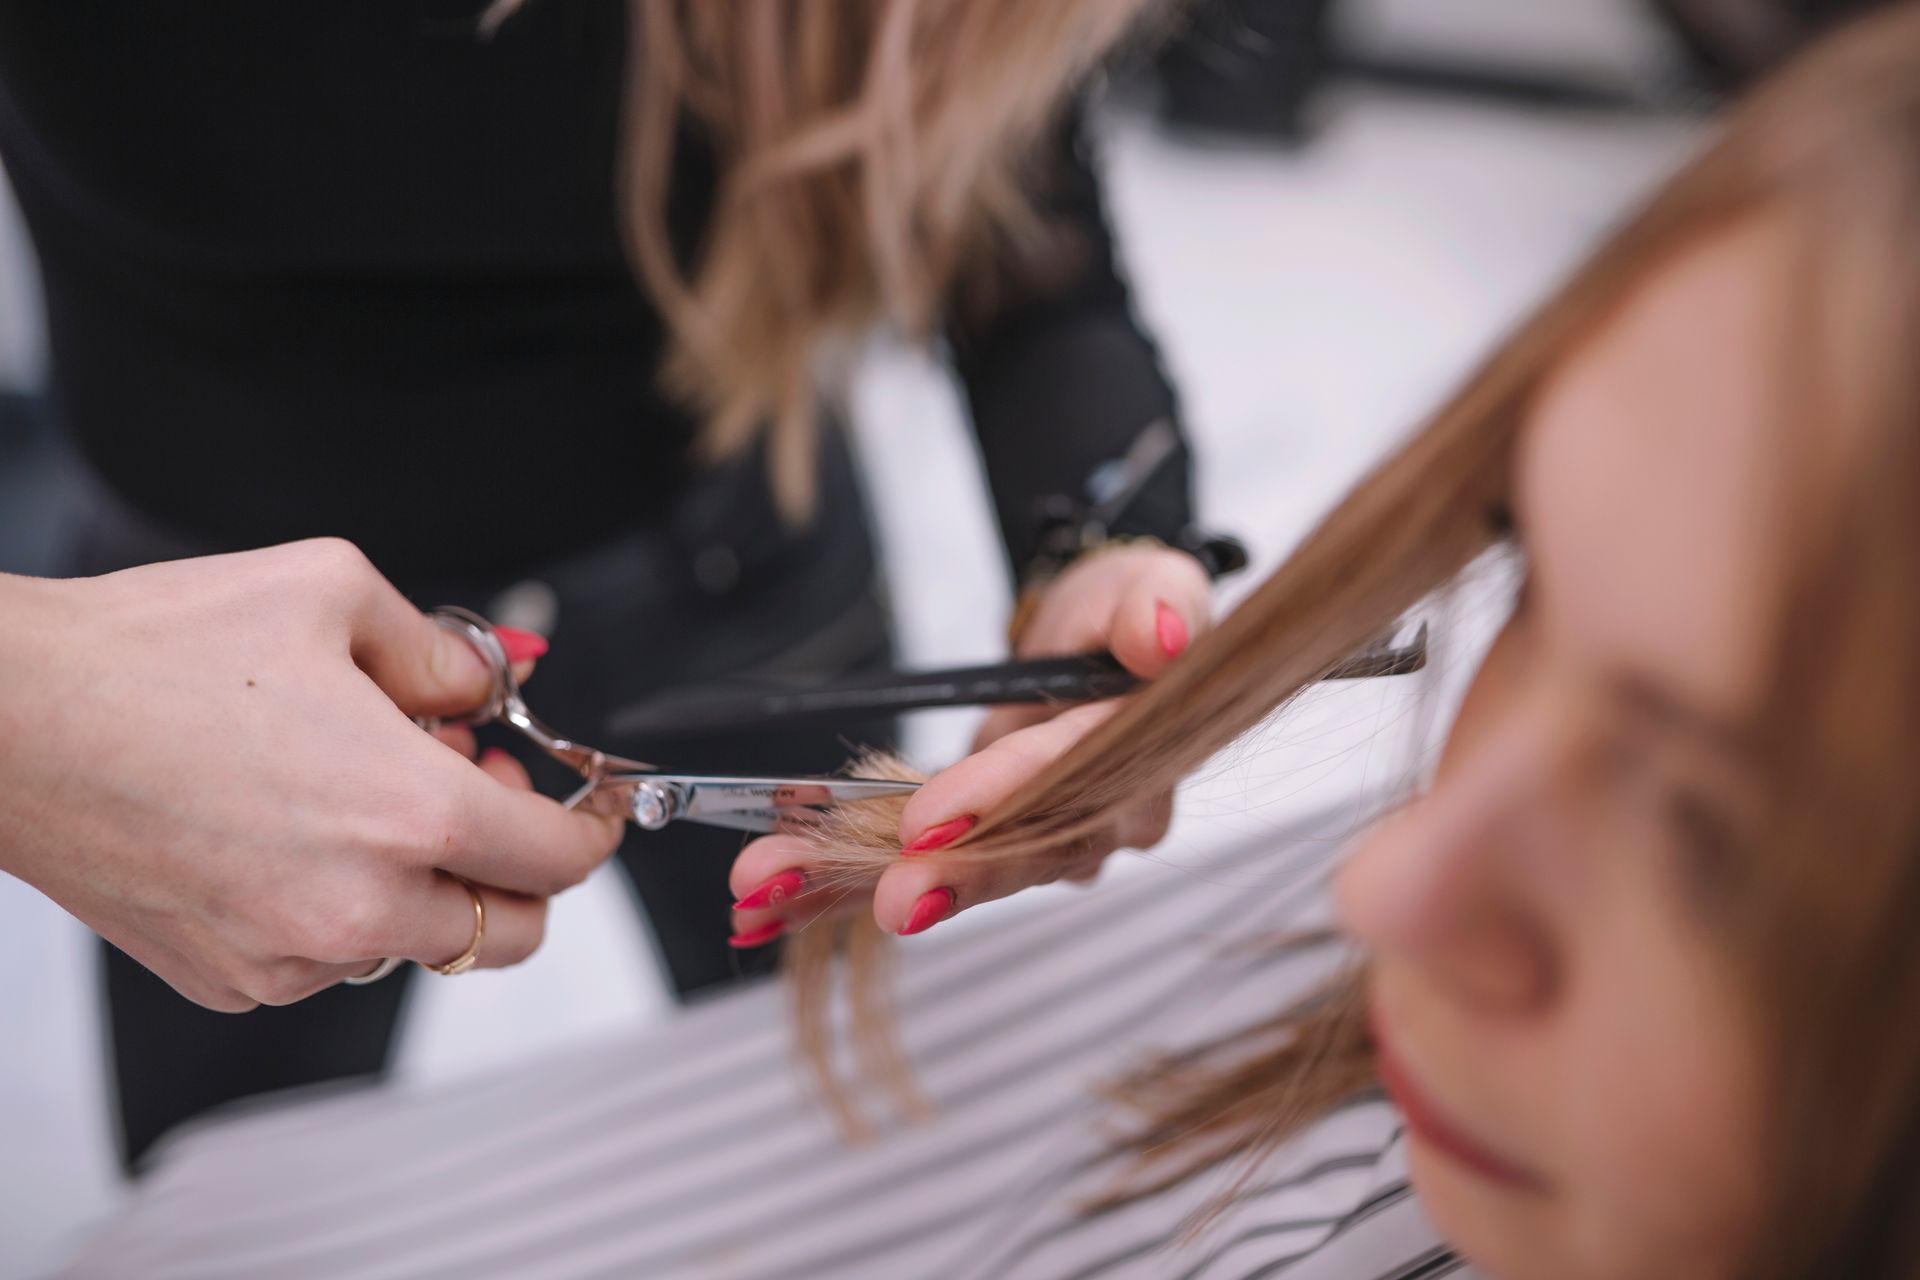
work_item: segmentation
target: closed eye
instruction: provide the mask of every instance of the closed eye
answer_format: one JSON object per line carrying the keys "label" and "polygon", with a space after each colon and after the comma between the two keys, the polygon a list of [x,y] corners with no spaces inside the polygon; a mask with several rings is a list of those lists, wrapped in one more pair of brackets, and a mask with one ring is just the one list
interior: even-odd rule
{"label": "closed eye", "polygon": [[1724,915],[1737,888],[1741,864],[1736,828],[1723,807],[1697,787],[1683,782],[1672,786],[1666,801],[1666,815],[1679,841],[1680,870],[1690,896],[1708,917]]}

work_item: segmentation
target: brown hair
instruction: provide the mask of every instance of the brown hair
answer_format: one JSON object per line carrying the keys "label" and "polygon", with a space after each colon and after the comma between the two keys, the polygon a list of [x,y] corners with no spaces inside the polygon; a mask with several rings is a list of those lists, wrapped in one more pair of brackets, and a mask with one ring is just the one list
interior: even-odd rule
{"label": "brown hair", "polygon": [[[1301,548],[1218,628],[942,857],[1065,857],[1123,797],[1170,786],[1285,704],[1319,675],[1455,575],[1496,540],[1487,510],[1503,502],[1515,442],[1540,386],[1661,262],[1759,210],[1784,214],[1796,228],[1806,290],[1793,448],[1825,430],[1855,442],[1843,478],[1801,495],[1792,609],[1781,621],[1767,779],[1778,814],[1765,847],[1749,851],[1733,952],[1746,970],[1778,1097],[1771,1169],[1779,1205],[1745,1270],[1753,1276],[1920,1276],[1920,789],[1911,775],[1920,756],[1920,124],[1920,11],[1906,6],[1828,41],[1730,117],[1720,136],[1498,350],[1449,403],[1333,511]],[[1135,1151],[1145,1191],[1237,1155],[1255,1160],[1372,1076],[1351,979],[1240,1040],[1140,1077],[1120,1091],[1142,1111]],[[872,817],[869,832],[841,831],[824,842],[842,877],[872,876],[898,853],[894,829]]]}
{"label": "brown hair", "polygon": [[[630,256],[671,330],[662,383],[703,416],[702,449],[710,456],[730,455],[767,430],[773,482],[783,511],[801,515],[811,504],[818,412],[836,351],[886,322],[919,340],[931,336],[961,280],[991,278],[1009,255],[1032,249],[1045,229],[1029,204],[1029,154],[1078,82],[1132,29],[1149,0],[631,0],[622,179]],[[679,261],[669,237],[676,150],[690,138],[711,149],[719,171],[713,211],[691,263]],[[482,28],[492,32],[528,0],[493,0]]]}

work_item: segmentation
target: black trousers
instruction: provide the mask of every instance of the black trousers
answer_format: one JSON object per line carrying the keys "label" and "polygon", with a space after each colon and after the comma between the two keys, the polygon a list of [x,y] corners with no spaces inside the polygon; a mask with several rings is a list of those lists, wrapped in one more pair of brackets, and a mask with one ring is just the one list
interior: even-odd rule
{"label": "black trousers", "polygon": [[[618,740],[603,732],[609,713],[662,687],[740,675],[818,677],[884,665],[890,658],[889,632],[864,505],[845,446],[835,438],[823,454],[820,511],[811,526],[795,531],[775,516],[757,460],[708,474],[683,495],[672,512],[608,544],[496,579],[399,583],[416,604],[461,604],[505,622],[520,618],[545,624],[553,645],[528,688],[528,700],[548,723],[608,750],[686,771],[825,772],[844,764],[852,746],[890,743],[890,720],[745,736]],[[183,1120],[245,1096],[384,1071],[413,966],[368,987],[336,986],[297,1004],[229,1016],[195,1006],[118,950],[105,946],[105,979],[123,1161],[132,1170],[159,1136]],[[661,833],[630,830],[617,855],[644,909],[664,969],[680,998],[771,971],[776,948],[737,952],[727,947],[730,864],[746,836],[678,822]],[[78,517],[72,572],[86,575],[211,550],[157,530],[98,494]],[[512,735],[489,727],[480,739],[516,752],[550,795],[564,790],[566,776]]]}

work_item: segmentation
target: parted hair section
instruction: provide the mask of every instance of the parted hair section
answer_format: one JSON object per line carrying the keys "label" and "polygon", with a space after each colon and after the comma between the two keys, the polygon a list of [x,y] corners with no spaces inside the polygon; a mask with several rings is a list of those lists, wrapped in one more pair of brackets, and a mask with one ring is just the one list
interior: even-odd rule
{"label": "parted hair section", "polygon": [[[1920,1275],[1920,1019],[1920,955],[1911,927],[1920,914],[1920,798],[1910,776],[1920,739],[1920,397],[1920,12],[1906,4],[1830,39],[1729,116],[1713,139],[1488,358],[1451,400],[1328,515],[1306,541],[1214,631],[938,858],[1070,858],[1116,802],[1176,784],[1459,573],[1503,535],[1489,513],[1505,508],[1515,443],[1542,385],[1642,282],[1689,248],[1754,216],[1785,215],[1804,261],[1803,359],[1778,372],[1792,431],[1754,447],[1800,447],[1818,433],[1844,430],[1859,439],[1845,477],[1817,493],[1809,466],[1800,562],[1784,567],[1796,606],[1772,626],[1781,635],[1765,789],[1773,820],[1751,850],[1725,953],[1753,997],[1758,1038],[1776,1087],[1769,1177],[1779,1203],[1740,1276],[1902,1278]],[[1116,1196],[1138,1195],[1235,1159],[1254,1160],[1374,1079],[1357,977],[1350,975],[1242,1035],[1112,1082],[1137,1126],[1113,1148],[1129,1170]],[[887,944],[863,913],[798,937],[791,956],[800,1055],[851,1132],[869,1132],[855,1099],[924,1111],[891,1034],[884,988]],[[852,892],[899,857],[899,802],[855,808],[809,834],[825,873]],[[836,1056],[827,991],[838,982],[852,1053]],[[1847,875],[1834,874],[1834,849],[1845,849]]]}

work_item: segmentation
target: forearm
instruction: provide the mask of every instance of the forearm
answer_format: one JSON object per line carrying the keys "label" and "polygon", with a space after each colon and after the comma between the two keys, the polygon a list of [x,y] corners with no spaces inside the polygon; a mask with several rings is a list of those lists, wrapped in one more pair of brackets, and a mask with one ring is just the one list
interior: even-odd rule
{"label": "forearm", "polygon": [[1005,244],[988,270],[976,274],[955,301],[948,339],[967,398],[1010,562],[1019,575],[1033,558],[1043,503],[1060,497],[1083,503],[1093,474],[1126,454],[1146,428],[1164,422],[1177,445],[1155,470],[1112,529],[1113,533],[1170,536],[1193,521],[1191,458],[1180,429],[1179,405],[1156,346],[1136,315],[1108,222],[1087,130],[1077,112],[1063,122],[1033,179],[1033,199],[1046,231],[1043,244]]}
{"label": "forearm", "polygon": [[1160,376],[1152,345],[1127,318],[1083,313],[1068,321],[1034,330],[1025,341],[969,380],[968,390],[983,462],[1010,563],[1018,575],[1035,559],[1036,540],[1049,506],[1063,499],[1084,504],[1095,495],[1090,486],[1099,472],[1116,466],[1149,427],[1161,424],[1174,433],[1175,447],[1155,468],[1109,529],[1114,536],[1149,535],[1169,539],[1194,521],[1191,453],[1180,430],[1177,406],[1169,384]]}
{"label": "forearm", "polygon": [[62,642],[74,641],[64,620],[68,610],[64,597],[71,593],[58,581],[0,573],[0,671],[0,870],[25,877],[26,838],[20,828],[29,801],[40,783],[33,765],[48,734],[48,721],[57,711],[61,673],[59,658]]}

